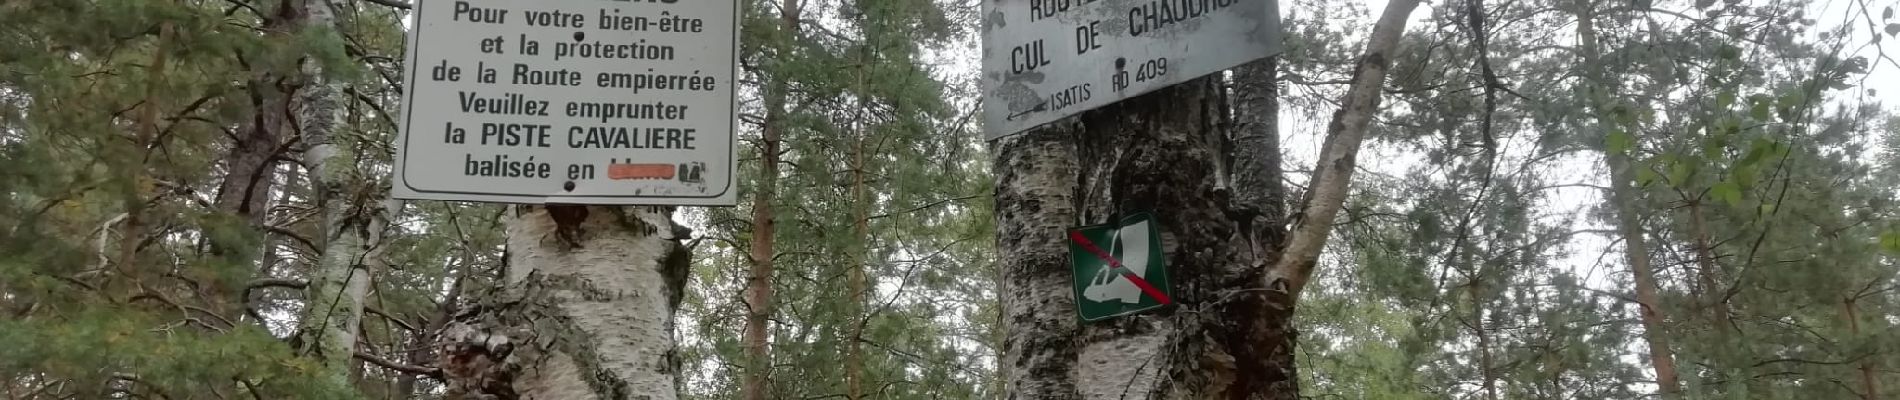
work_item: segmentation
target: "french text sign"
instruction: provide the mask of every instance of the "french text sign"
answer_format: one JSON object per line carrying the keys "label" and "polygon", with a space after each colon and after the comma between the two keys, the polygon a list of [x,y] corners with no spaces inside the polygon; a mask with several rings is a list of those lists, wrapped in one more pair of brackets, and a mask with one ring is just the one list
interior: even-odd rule
{"label": "french text sign", "polygon": [[628,0],[420,0],[416,5],[415,26],[409,31],[404,111],[398,140],[393,198],[527,203],[683,205],[734,205],[735,105],[737,31],[735,1]]}
{"label": "french text sign", "polygon": [[983,84],[986,134],[992,139],[1024,131],[1074,114],[1230,68],[1279,52],[1281,35],[1276,0],[984,0]]}

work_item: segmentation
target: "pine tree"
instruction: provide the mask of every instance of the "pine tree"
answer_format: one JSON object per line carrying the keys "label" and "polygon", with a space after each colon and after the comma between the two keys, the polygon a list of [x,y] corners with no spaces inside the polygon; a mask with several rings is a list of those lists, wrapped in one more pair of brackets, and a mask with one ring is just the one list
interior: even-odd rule
{"label": "pine tree", "polygon": [[[974,73],[956,68],[977,58],[978,4],[923,0],[749,1],[743,15],[739,189],[750,199],[733,208],[587,207],[384,201],[401,106],[404,33],[414,1],[234,0],[0,1],[0,392],[9,398],[428,399],[486,394],[578,398],[960,399],[1158,397],[1449,399],[1625,399],[1629,398],[1880,399],[1894,391],[1900,285],[1900,120],[1874,89],[1894,65],[1879,50],[1898,36],[1889,4],[1735,1],[1460,0],[1441,4],[1411,32],[1374,21],[1356,3],[1286,1],[1287,53],[988,146],[979,133]],[[1060,231],[1144,208],[1162,214],[1182,307],[1105,322],[1074,323]],[[1379,64],[1361,56],[1368,30],[1394,40]],[[1676,378],[1664,380],[1650,349],[1666,350]],[[1376,107],[1339,109],[1377,93]],[[1329,133],[1324,115],[1352,116]],[[1384,68],[1384,79],[1351,79]]]}
{"label": "pine tree", "polygon": [[[5,144],[7,235],[6,286],[0,294],[16,313],[0,331],[10,345],[5,372],[8,392],[27,397],[185,396],[342,397],[350,391],[345,382],[328,379],[258,319],[243,317],[252,305],[239,292],[258,270],[260,209],[244,210],[217,188],[236,185],[234,175],[214,173],[221,157],[243,152],[225,147],[226,130],[241,126],[246,118],[268,119],[277,110],[265,110],[246,93],[257,83],[233,78],[294,73],[294,61],[336,42],[323,37],[276,34],[297,31],[279,24],[269,36],[243,27],[270,20],[254,8],[225,10],[229,4],[189,1],[13,3],[0,9],[8,40],[0,45],[9,61],[0,89],[6,93]],[[255,205],[267,193],[240,202]]]}
{"label": "pine tree", "polygon": [[[786,99],[789,89],[789,76],[775,74],[770,76],[763,95],[765,114],[758,150],[760,183],[754,187],[751,248],[749,257],[750,269],[745,288],[746,321],[745,330],[745,362],[743,395],[746,400],[763,400],[771,398],[771,338],[769,321],[773,313],[774,266],[779,255],[775,250],[777,216],[773,207],[778,183],[782,137],[788,124]],[[778,23],[773,25],[778,33],[769,44],[775,54],[789,55],[790,43],[800,34],[801,0],[786,0],[779,8]]]}
{"label": "pine tree", "polygon": [[1645,232],[1636,208],[1635,167],[1627,154],[1614,143],[1627,143],[1633,140],[1629,132],[1615,123],[1610,94],[1618,91],[1602,71],[1603,61],[1595,27],[1597,15],[1595,2],[1586,1],[1579,4],[1577,32],[1583,68],[1587,71],[1588,87],[1584,92],[1590,96],[1590,108],[1594,114],[1596,130],[1602,132],[1607,147],[1605,163],[1610,172],[1611,200],[1625,249],[1626,259],[1634,277],[1637,305],[1643,321],[1651,365],[1654,369],[1659,390],[1665,397],[1672,397],[1681,392],[1679,376],[1667,335],[1666,316],[1660,296]]}

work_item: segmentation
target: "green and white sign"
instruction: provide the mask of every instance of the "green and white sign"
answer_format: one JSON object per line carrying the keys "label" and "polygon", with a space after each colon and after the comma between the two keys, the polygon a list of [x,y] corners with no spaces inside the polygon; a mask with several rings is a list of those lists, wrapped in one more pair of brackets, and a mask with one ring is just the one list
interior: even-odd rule
{"label": "green and white sign", "polygon": [[1068,231],[1073,274],[1073,286],[1079,317],[1085,321],[1096,321],[1158,309],[1173,302],[1158,224],[1150,213],[1138,213],[1114,223],[1073,228]]}

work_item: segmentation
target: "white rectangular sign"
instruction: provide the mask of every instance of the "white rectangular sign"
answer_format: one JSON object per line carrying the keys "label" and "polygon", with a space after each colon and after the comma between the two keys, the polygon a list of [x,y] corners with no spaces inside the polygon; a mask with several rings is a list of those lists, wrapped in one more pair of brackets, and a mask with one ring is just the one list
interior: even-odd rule
{"label": "white rectangular sign", "polygon": [[407,199],[454,200],[524,203],[682,205],[733,205],[735,201],[735,89],[738,17],[735,0],[535,0],[419,0],[408,40],[405,103],[397,149],[392,197]]}
{"label": "white rectangular sign", "polygon": [[1260,59],[1280,51],[1281,28],[1275,0],[984,0],[983,83],[986,133],[992,139],[1007,136],[1085,111]]}

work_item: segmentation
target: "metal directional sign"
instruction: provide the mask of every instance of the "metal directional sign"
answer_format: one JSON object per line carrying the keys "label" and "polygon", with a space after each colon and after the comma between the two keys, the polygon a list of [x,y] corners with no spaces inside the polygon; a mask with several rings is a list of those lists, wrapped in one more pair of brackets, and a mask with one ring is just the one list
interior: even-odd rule
{"label": "metal directional sign", "polygon": [[986,135],[992,139],[1020,132],[1068,116],[1246,63],[1281,51],[1277,0],[984,0],[983,81]]}
{"label": "metal directional sign", "polygon": [[1149,213],[1131,215],[1116,223],[1074,228],[1068,231],[1076,306],[1080,319],[1087,321],[1096,321],[1160,308],[1173,302],[1161,239],[1157,229],[1157,223]]}
{"label": "metal directional sign", "polygon": [[396,153],[393,198],[534,203],[686,205],[734,205],[734,148],[737,29],[737,1],[623,0],[419,0],[408,40],[405,98]]}

